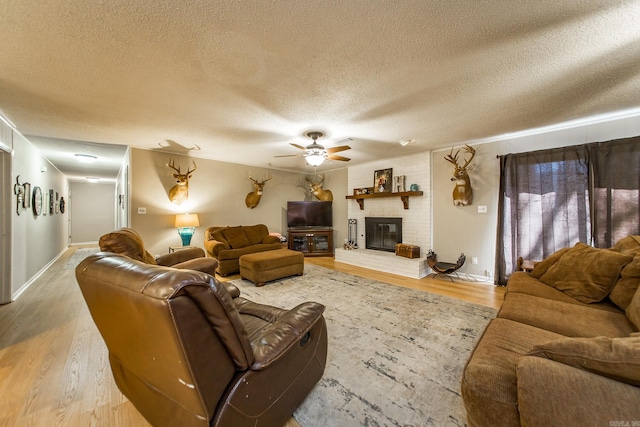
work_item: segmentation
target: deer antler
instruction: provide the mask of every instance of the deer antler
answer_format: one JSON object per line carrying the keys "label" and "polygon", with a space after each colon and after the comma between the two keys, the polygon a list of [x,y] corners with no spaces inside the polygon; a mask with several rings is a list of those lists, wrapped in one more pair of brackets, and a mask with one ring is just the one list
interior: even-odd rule
{"label": "deer antler", "polygon": [[471,157],[465,161],[465,163],[462,167],[462,169],[468,169],[469,164],[472,160],[474,157],[476,152],[475,149],[470,146],[465,144],[464,149],[465,147],[465,151],[471,154]]}
{"label": "deer antler", "polygon": [[196,171],[197,170],[197,166],[195,162],[196,161],[193,161],[194,167],[194,169],[193,170],[189,169],[188,170],[185,175],[188,175]]}
{"label": "deer antler", "polygon": [[170,159],[170,163],[166,163],[166,165],[177,172],[177,174],[180,174],[180,170],[179,166],[178,168],[175,167],[175,163],[174,159]]}
{"label": "deer antler", "polygon": [[452,147],[450,154],[445,156],[445,160],[455,165],[455,166],[459,166],[458,165],[457,159],[458,161],[458,155],[460,150],[456,151],[455,155],[453,155],[453,149]]}
{"label": "deer antler", "polygon": [[250,170],[249,175],[249,179],[256,184],[263,184],[269,180],[273,179],[270,171],[268,178],[262,181],[258,181],[258,180],[252,178],[252,173]]}

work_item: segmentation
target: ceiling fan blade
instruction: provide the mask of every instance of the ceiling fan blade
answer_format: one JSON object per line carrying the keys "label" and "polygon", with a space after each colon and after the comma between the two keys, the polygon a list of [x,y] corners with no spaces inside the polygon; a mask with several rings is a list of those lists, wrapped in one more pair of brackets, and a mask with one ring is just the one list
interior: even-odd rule
{"label": "ceiling fan blade", "polygon": [[326,149],[327,153],[334,153],[351,149],[351,147],[346,145],[342,146],[340,146],[328,148]]}
{"label": "ceiling fan blade", "polygon": [[341,156],[335,155],[328,155],[327,158],[331,160],[345,161],[349,161],[352,159]]}
{"label": "ceiling fan blade", "polygon": [[306,147],[304,147],[300,145],[293,143],[291,143],[289,144],[301,150],[306,150]]}
{"label": "ceiling fan blade", "polygon": [[303,156],[306,154],[302,153],[301,154],[285,155],[278,155],[273,157],[294,157]]}

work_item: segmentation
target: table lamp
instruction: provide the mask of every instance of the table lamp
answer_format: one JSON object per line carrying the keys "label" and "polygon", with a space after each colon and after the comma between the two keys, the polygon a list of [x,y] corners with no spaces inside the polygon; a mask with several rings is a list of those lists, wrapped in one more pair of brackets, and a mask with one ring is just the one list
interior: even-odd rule
{"label": "table lamp", "polygon": [[181,237],[183,246],[189,246],[196,227],[200,225],[199,223],[198,214],[192,214],[186,213],[176,215],[175,223],[178,233]]}

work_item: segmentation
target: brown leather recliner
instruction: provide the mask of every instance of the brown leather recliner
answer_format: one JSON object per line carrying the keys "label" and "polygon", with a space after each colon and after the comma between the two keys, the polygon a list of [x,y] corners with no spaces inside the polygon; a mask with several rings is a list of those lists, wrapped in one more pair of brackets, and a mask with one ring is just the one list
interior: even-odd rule
{"label": "brown leather recliner", "polygon": [[[100,251],[111,252],[125,255],[133,259],[152,265],[170,266],[175,268],[184,269],[190,269],[204,272],[214,276],[218,264],[217,260],[205,256],[204,250],[200,248],[189,248],[180,250],[154,258],[145,248],[142,238],[138,232],[130,228],[125,227],[108,233],[100,237],[99,242]],[[230,283],[224,283],[224,285],[234,298],[240,295],[239,289]]]}
{"label": "brown leather recliner", "polygon": [[122,255],[101,252],[84,259],[76,269],[76,277],[93,318],[108,348],[111,367],[117,386],[147,420],[155,426],[282,426],[321,378],[326,363],[327,337],[323,305],[307,301],[288,311],[252,302],[240,297],[233,299],[223,286],[211,275],[199,272],[145,264]]}

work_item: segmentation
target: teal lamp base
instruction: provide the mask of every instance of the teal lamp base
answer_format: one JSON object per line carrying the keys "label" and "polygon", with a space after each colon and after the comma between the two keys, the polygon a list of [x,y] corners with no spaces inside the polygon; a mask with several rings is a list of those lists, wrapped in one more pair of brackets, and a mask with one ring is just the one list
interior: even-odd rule
{"label": "teal lamp base", "polygon": [[181,237],[183,246],[189,246],[193,235],[195,231],[195,227],[180,227],[177,229],[178,233]]}

